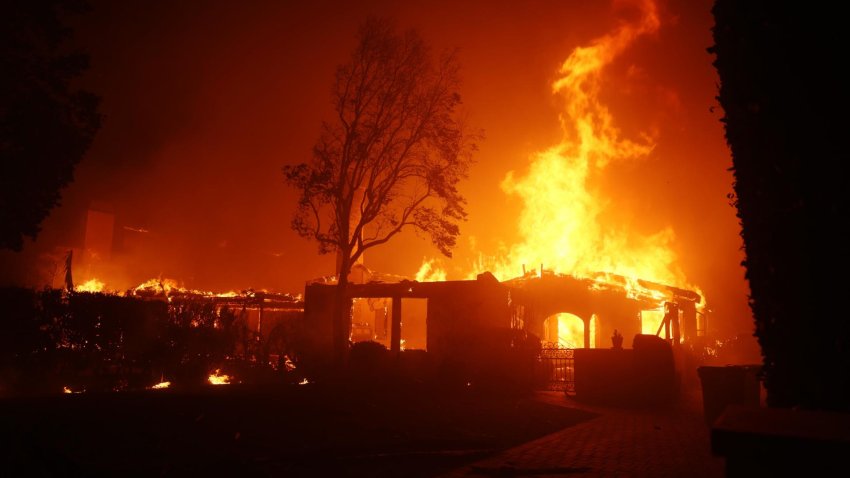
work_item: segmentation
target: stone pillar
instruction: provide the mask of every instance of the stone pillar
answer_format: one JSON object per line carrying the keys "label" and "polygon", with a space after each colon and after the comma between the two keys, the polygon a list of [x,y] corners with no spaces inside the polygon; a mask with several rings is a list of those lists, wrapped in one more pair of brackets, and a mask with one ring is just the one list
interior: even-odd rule
{"label": "stone pillar", "polygon": [[584,325],[584,343],[583,348],[590,348],[590,320],[592,320],[592,314],[590,319],[581,318]]}

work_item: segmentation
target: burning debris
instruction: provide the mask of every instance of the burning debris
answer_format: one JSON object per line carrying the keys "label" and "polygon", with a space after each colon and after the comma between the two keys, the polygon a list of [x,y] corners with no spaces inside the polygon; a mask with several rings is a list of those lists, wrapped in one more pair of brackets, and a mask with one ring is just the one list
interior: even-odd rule
{"label": "burning debris", "polygon": [[101,281],[95,278],[92,278],[81,284],[75,286],[74,289],[77,292],[88,292],[99,293],[105,291],[105,284]]}
{"label": "burning debris", "polygon": [[212,385],[227,385],[231,383],[232,377],[226,374],[222,374],[220,369],[217,369],[209,375],[207,381]]}
{"label": "burning debris", "polygon": [[222,384],[249,381],[296,381],[304,377],[297,371],[299,360],[295,345],[295,333],[303,313],[303,304],[295,295],[248,291],[236,295],[203,293],[178,288],[164,280],[157,280],[158,287],[140,287],[123,293],[20,289],[10,288],[0,289],[0,299],[7,304],[20,304],[13,314],[21,331],[16,345],[2,355],[17,373],[0,375],[0,382],[4,389],[17,393],[76,393],[82,391],[114,391],[194,387],[206,384]]}

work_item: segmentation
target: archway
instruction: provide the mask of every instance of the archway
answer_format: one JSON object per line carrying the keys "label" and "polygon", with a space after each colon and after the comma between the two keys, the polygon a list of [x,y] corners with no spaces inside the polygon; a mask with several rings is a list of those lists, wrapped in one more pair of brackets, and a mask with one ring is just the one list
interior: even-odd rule
{"label": "archway", "polygon": [[596,322],[598,321],[594,315],[589,321],[589,343],[585,344],[585,332],[586,322],[580,317],[574,314],[564,312],[552,314],[544,320],[544,341],[555,344],[560,348],[583,348],[581,347],[594,348],[596,345]]}

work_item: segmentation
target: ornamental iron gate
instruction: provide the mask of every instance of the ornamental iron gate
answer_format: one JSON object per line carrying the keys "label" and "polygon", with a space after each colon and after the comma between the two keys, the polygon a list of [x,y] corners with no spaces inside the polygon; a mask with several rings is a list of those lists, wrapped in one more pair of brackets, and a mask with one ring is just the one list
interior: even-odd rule
{"label": "ornamental iron gate", "polygon": [[574,349],[559,347],[558,344],[547,343],[543,343],[538,357],[536,375],[538,383],[543,390],[562,391],[570,395],[575,395],[574,353]]}

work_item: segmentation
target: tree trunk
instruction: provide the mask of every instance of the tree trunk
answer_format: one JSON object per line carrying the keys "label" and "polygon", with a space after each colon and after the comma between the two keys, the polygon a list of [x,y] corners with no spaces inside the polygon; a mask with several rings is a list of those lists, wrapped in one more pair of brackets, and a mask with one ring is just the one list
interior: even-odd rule
{"label": "tree trunk", "polygon": [[347,356],[351,322],[350,314],[351,308],[351,300],[347,295],[348,277],[350,270],[350,254],[345,251],[343,251],[338,274],[338,279],[336,291],[334,298],[333,319],[333,333],[334,363],[339,369],[345,365]]}

